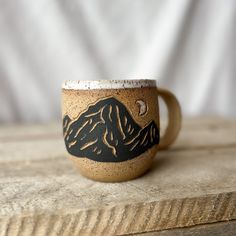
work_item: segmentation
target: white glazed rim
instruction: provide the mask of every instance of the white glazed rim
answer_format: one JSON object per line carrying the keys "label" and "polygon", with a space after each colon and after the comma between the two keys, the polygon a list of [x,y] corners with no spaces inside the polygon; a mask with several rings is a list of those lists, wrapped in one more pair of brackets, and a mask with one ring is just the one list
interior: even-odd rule
{"label": "white glazed rim", "polygon": [[129,80],[67,80],[63,82],[62,87],[63,89],[70,90],[74,90],[103,89],[118,89],[133,88],[152,87],[156,87],[156,80],[144,79],[138,79],[132,80],[133,79]]}

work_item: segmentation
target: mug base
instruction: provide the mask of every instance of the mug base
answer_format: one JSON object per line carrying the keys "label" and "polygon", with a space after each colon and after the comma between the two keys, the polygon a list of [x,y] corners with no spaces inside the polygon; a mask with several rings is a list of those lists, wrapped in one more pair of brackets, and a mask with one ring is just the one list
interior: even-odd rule
{"label": "mug base", "polygon": [[153,148],[135,158],[134,159],[122,162],[99,162],[91,160],[86,158],[82,158],[71,155],[69,155],[69,159],[71,159],[82,175],[90,179],[102,182],[119,182],[126,181],[137,178],[142,175],[149,170],[152,164],[153,158],[156,152],[155,148]]}

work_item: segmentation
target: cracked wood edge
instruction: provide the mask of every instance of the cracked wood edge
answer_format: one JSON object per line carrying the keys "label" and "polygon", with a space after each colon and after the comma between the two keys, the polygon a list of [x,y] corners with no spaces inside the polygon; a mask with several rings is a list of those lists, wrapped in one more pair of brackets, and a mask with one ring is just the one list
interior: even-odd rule
{"label": "cracked wood edge", "polygon": [[21,234],[26,235],[122,235],[126,234],[147,232],[192,226],[196,225],[236,219],[236,192],[229,192],[215,195],[209,195],[201,197],[166,200],[153,202],[110,206],[98,209],[81,210],[77,212],[68,214],[59,213],[36,213],[16,215],[0,218],[0,236],[12,236]]}
{"label": "cracked wood edge", "polygon": [[138,234],[135,235],[140,236],[184,236],[182,235],[189,236],[198,236],[196,235],[204,236],[208,236],[212,235],[217,236],[235,236],[236,228],[236,220],[231,220],[233,221],[227,221],[215,223],[200,225],[189,227],[160,231],[150,232]]}

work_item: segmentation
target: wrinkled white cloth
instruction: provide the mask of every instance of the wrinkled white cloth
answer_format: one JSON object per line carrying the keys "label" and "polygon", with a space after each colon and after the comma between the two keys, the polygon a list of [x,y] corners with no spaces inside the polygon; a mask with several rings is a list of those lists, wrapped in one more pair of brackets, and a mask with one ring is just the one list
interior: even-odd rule
{"label": "wrinkled white cloth", "polygon": [[236,50],[235,46],[236,38],[236,0],[180,0],[176,1],[170,0],[118,0],[114,1],[106,0],[95,1],[89,0],[80,1],[46,0],[35,1],[27,0],[0,0],[0,122],[45,122],[60,118],[60,88],[63,80],[94,79],[136,79],[143,78],[156,79],[159,86],[165,87],[173,91],[179,99],[186,116],[209,114],[236,117]]}

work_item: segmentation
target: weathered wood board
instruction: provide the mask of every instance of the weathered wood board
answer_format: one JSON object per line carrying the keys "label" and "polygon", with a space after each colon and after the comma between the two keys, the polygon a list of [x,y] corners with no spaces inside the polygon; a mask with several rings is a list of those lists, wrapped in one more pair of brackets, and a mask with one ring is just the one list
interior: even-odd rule
{"label": "weathered wood board", "polygon": [[216,223],[201,225],[194,226],[192,227],[174,229],[155,232],[138,234],[138,236],[235,236],[236,232],[236,221],[234,220],[232,221],[228,221]]}
{"label": "weathered wood board", "polygon": [[70,161],[65,158],[66,154],[61,135],[61,128],[59,124],[27,126],[16,126],[0,127],[0,235],[18,235],[19,231],[23,235],[117,235],[146,232],[192,226],[236,219],[236,122],[219,119],[193,119],[184,121],[182,133],[175,145],[167,151],[162,151],[158,153],[151,170],[139,179],[122,183],[101,183],[92,181],[80,176]]}

